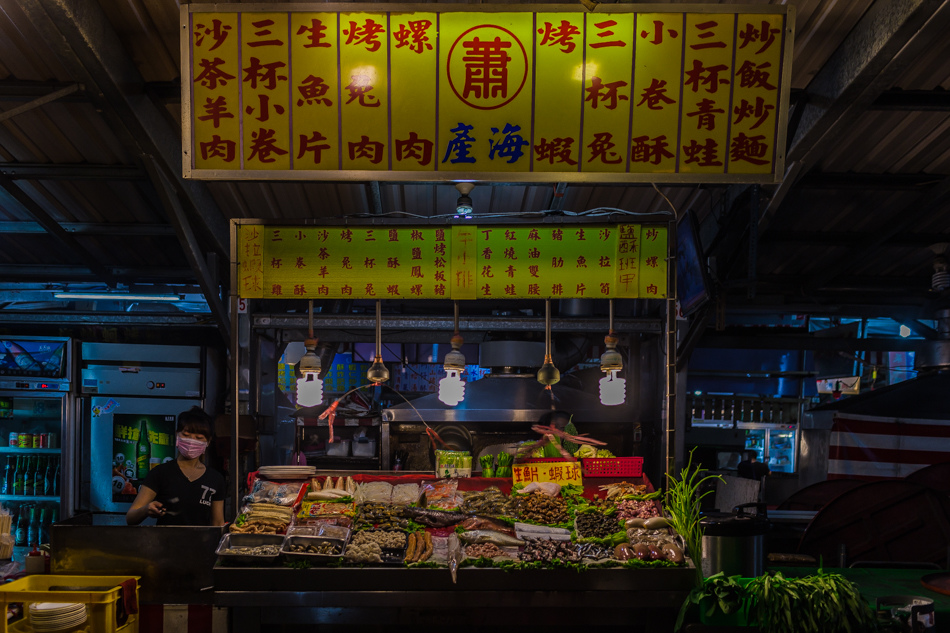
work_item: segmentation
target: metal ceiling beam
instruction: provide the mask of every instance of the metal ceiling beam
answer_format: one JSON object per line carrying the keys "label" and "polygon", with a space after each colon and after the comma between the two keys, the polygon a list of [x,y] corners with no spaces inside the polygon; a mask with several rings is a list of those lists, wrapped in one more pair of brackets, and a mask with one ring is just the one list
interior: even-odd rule
{"label": "metal ceiling beam", "polygon": [[221,298],[219,286],[210,273],[187,217],[170,182],[166,179],[154,158],[149,156],[145,163],[148,172],[167,214],[171,219],[179,240],[183,248],[217,324],[225,346],[230,343],[230,323],[228,311]]}
{"label": "metal ceiling beam", "polygon": [[[544,332],[544,318],[506,316],[493,318],[485,317],[463,317],[459,318],[459,331],[509,331]],[[382,330],[428,330],[450,332],[454,330],[453,317],[409,316],[382,316]],[[341,315],[315,314],[313,318],[314,329],[375,330],[375,316],[346,314]],[[583,317],[579,318],[553,318],[551,328],[555,332],[606,332],[608,328],[608,319]],[[252,325],[256,328],[308,329],[308,316],[289,314],[254,314]],[[656,319],[639,318],[614,318],[614,330],[621,334],[634,333],[657,334],[661,332],[660,322]]]}
{"label": "metal ceiling beam", "polygon": [[816,337],[803,334],[784,335],[769,333],[764,335],[747,332],[738,332],[734,330],[721,333],[708,330],[699,343],[699,347],[708,348],[741,349],[762,349],[857,352],[866,351],[917,351],[920,347],[923,341],[902,339],[878,339],[834,338]]}
{"label": "metal ceiling beam", "polygon": [[172,127],[165,114],[146,94],[144,80],[99,3],[86,0],[20,0],[18,4],[49,47],[74,78],[87,86],[91,102],[103,111],[124,143],[136,149],[140,155],[153,155],[159,157],[164,171],[196,214],[214,249],[223,256],[229,256],[229,225],[204,182],[187,180],[182,177],[182,149],[180,132]]}
{"label": "metal ceiling beam", "polygon": [[117,279],[93,254],[77,241],[75,237],[64,229],[46,210],[8,177],[0,174],[0,206],[15,205],[20,207],[48,232],[60,245],[74,255],[93,273],[99,276],[102,281],[112,287],[116,285]]}
{"label": "metal ceiling beam", "polygon": [[44,312],[0,310],[0,323],[7,324],[70,325],[124,325],[147,326],[196,326],[209,325],[207,315],[183,313],[111,313],[56,313]]}
{"label": "metal ceiling beam", "polygon": [[882,174],[843,172],[833,172],[811,171],[797,182],[796,187],[802,189],[822,190],[826,189],[837,190],[844,189],[914,191],[919,191],[939,182],[942,176],[932,174]]}
{"label": "metal ceiling beam", "polygon": [[801,122],[788,152],[787,162],[802,161],[806,171],[818,163],[824,154],[857,120],[859,115],[893,84],[895,78],[916,60],[917,55],[936,41],[942,41],[946,34],[946,18],[943,14],[948,0],[877,0],[860,20],[806,88],[807,99]]}
{"label": "metal ceiling beam", "polygon": [[[172,226],[155,224],[108,224],[71,222],[59,224],[67,233],[78,234],[103,235],[117,235],[125,237],[138,236],[146,237],[167,236],[176,236]],[[37,222],[0,222],[0,234],[28,234],[45,233],[46,229]]]}
{"label": "metal ceiling beam", "polygon": [[931,187],[895,214],[886,228],[875,233],[871,239],[859,245],[849,248],[843,256],[825,266],[823,271],[807,280],[803,286],[806,293],[820,288],[850,271],[857,265],[866,262],[868,257],[889,241],[893,236],[907,232],[925,220],[931,218],[937,207],[950,193],[950,177],[946,177],[937,184]]}
{"label": "metal ceiling beam", "polygon": [[[51,280],[64,281],[100,281],[101,279],[86,267],[70,265],[14,264],[0,264],[0,278],[5,282],[29,282],[42,281],[47,283]],[[194,272],[188,268],[144,268],[108,267],[107,271],[114,277],[121,280],[129,279],[140,282],[144,280],[190,281],[194,279]]]}
{"label": "metal ceiling beam", "polygon": [[125,165],[62,164],[42,163],[0,163],[0,172],[12,179],[53,180],[95,180],[118,181],[141,180],[146,177],[143,171],[137,166]]}
{"label": "metal ceiling beam", "polygon": [[25,104],[0,113],[0,122],[10,119],[21,114],[42,106],[66,96],[83,90],[82,84],[71,84],[34,99]]}
{"label": "metal ceiling beam", "polygon": [[919,111],[950,112],[950,91],[941,89],[935,90],[910,90],[892,89],[878,96],[868,109],[878,111]]}
{"label": "metal ceiling beam", "polygon": [[[877,234],[861,232],[849,232],[793,231],[784,230],[768,234],[762,239],[763,243],[784,243],[837,246],[841,247],[859,245],[874,239]],[[915,248],[926,247],[939,242],[950,242],[950,234],[932,233],[903,233],[892,236],[881,248]]]}
{"label": "metal ceiling beam", "polygon": [[[24,81],[7,79],[0,81],[0,101],[30,101],[34,99],[77,84],[70,82],[58,82]],[[83,86],[79,91],[60,97],[60,102],[89,102],[89,98]]]}

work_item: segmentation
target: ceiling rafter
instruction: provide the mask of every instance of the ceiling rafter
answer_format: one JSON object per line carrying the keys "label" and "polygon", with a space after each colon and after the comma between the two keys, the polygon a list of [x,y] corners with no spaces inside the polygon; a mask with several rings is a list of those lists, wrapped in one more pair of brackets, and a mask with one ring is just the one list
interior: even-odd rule
{"label": "ceiling rafter", "polygon": [[103,264],[70,233],[65,230],[44,208],[7,176],[0,175],[0,197],[5,198],[2,205],[13,204],[18,205],[36,221],[47,232],[66,249],[76,257],[92,272],[100,276],[102,281],[113,287],[117,284],[117,279]]}
{"label": "ceiling rafter", "polygon": [[861,19],[807,87],[802,119],[788,152],[788,163],[802,162],[806,171],[818,164],[821,157],[855,122],[858,114],[864,111],[886,90],[893,84],[895,78],[912,63],[917,55],[933,43],[935,37],[945,37],[947,20],[946,11],[948,0],[904,0],[897,2],[878,0]]}
{"label": "ceiling rafter", "polygon": [[215,250],[223,256],[229,253],[229,225],[204,182],[183,179],[181,167],[183,154],[180,135],[169,123],[163,112],[145,93],[145,83],[139,71],[99,3],[85,0],[20,0],[20,6],[40,35],[74,77],[86,86],[90,100],[110,119],[121,139],[139,155],[154,155],[159,158],[163,169],[196,214]]}
{"label": "ceiling rafter", "polygon": [[47,163],[0,163],[0,173],[5,175],[14,180],[22,179],[39,180],[93,180],[116,181],[143,180],[147,177],[139,167],[130,165],[111,165]]}

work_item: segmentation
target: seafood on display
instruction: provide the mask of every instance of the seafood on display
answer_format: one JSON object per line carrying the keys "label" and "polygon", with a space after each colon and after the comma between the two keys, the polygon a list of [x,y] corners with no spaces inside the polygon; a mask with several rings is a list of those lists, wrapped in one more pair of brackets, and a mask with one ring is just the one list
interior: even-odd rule
{"label": "seafood on display", "polygon": [[642,495],[647,494],[647,486],[639,484],[631,484],[625,481],[619,483],[615,483],[599,486],[600,491],[606,491],[608,500],[617,497],[621,497],[631,495]]}
{"label": "seafood on display", "polygon": [[493,543],[481,543],[479,544],[470,544],[465,549],[465,553],[466,557],[474,559],[481,558],[493,558],[507,555],[503,550]]}
{"label": "seafood on display", "polygon": [[565,500],[560,497],[550,497],[540,492],[530,493],[522,507],[519,518],[523,521],[552,525],[564,524],[570,521]]}
{"label": "seafood on display", "polygon": [[451,511],[435,510],[429,508],[407,507],[405,511],[406,516],[416,522],[427,525],[431,527],[446,527],[457,524],[464,520],[467,516],[460,512]]}
{"label": "seafood on display", "polygon": [[406,552],[405,561],[409,563],[421,562],[429,559],[433,551],[433,543],[431,534],[424,531],[410,534],[408,538],[408,544]]}
{"label": "seafood on display", "polygon": [[466,543],[472,544],[481,543],[492,543],[502,546],[517,546],[524,545],[525,541],[503,533],[489,530],[476,530],[459,533],[459,539]]}

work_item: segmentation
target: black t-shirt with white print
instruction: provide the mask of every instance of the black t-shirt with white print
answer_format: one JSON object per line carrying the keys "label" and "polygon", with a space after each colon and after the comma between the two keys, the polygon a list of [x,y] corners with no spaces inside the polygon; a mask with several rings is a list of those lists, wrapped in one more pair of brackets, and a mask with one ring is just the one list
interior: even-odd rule
{"label": "black t-shirt with white print", "polygon": [[166,513],[157,519],[157,525],[190,526],[211,526],[211,502],[225,499],[225,479],[216,471],[207,466],[203,475],[194,481],[189,481],[175,460],[154,467],[147,476],[143,484],[156,493],[156,500],[162,503]]}

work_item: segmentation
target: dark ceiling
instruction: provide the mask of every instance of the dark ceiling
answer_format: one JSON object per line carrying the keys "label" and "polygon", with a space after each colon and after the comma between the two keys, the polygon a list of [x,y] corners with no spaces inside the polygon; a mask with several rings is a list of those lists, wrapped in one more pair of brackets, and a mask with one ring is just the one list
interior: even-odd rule
{"label": "dark ceiling", "polygon": [[[179,5],[165,0],[0,0],[0,299],[0,317],[51,298],[49,292],[69,285],[192,288],[205,294],[217,322],[227,321],[221,294],[227,290],[228,222],[231,218],[298,219],[367,215],[384,219],[402,212],[425,216],[446,214],[458,195],[451,183],[203,182],[181,178]],[[648,213],[668,208],[665,195],[679,213],[695,210],[725,311],[891,316],[902,319],[926,318],[945,293],[931,291],[936,244],[950,242],[950,4],[945,0],[804,0],[798,2],[786,173],[781,185],[677,186],[570,184],[477,186],[472,195],[477,213],[513,213],[552,210],[580,212],[601,206]]]}

